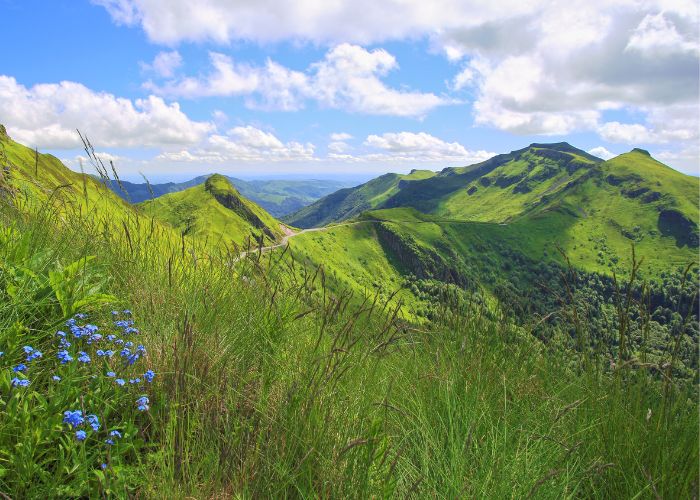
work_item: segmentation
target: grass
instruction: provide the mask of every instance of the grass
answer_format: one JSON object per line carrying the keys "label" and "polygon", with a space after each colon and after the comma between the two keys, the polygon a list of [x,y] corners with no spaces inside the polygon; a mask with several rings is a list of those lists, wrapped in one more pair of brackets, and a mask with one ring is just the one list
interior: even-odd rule
{"label": "grass", "polygon": [[[0,205],[0,227],[13,236],[0,239],[1,274],[0,349],[12,354],[8,331],[20,331],[16,345],[44,342],[45,361],[54,357],[50,341],[58,327],[80,308],[101,319],[114,307],[131,309],[148,352],[143,362],[157,374],[150,389],[149,420],[139,421],[138,444],[106,478],[121,478],[111,495],[153,498],[220,497],[383,497],[688,498],[698,493],[698,413],[696,387],[618,362],[614,371],[606,358],[586,359],[568,347],[569,327],[564,321],[558,334],[543,344],[495,303],[476,300],[468,294],[444,298],[437,320],[421,325],[399,318],[397,310],[370,293],[358,302],[341,288],[329,289],[330,276],[299,259],[273,252],[234,263],[230,252],[214,252],[195,237],[185,238],[129,208],[86,211],[54,199],[51,203],[29,197],[26,202]],[[59,487],[73,497],[106,494],[96,460],[86,460],[72,440],[61,444],[66,428],[49,424],[41,435],[46,452],[13,460],[40,419],[33,412],[55,419],[62,414],[46,384],[37,382],[33,404],[15,404],[17,393],[0,392],[1,429],[10,419],[21,432],[0,432],[0,492],[21,497],[25,491],[12,478],[29,466],[48,481],[33,488],[31,496],[53,496]],[[368,225],[332,228],[332,247],[311,233],[298,237],[310,249],[325,251],[336,269],[368,281],[388,269]],[[84,271],[70,287],[45,288],[50,277],[76,261]],[[426,243],[443,236],[440,226],[413,224]],[[367,265],[349,262],[340,243],[347,232],[352,251],[366,256]],[[7,283],[27,278],[36,293],[18,293]],[[73,398],[97,398],[98,389],[82,385]],[[0,357],[0,373],[6,378],[12,365]]]}

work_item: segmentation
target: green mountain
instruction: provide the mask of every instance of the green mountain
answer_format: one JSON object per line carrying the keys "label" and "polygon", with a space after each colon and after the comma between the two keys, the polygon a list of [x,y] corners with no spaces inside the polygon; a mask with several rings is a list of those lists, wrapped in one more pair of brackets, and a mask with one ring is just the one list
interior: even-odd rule
{"label": "green mountain", "polygon": [[357,187],[342,189],[321,199],[310,205],[284,218],[284,220],[294,226],[305,228],[322,226],[354,217],[365,211],[383,206],[407,185],[413,182],[431,178],[436,174],[432,171],[415,170],[406,175],[391,173],[383,175]]}
{"label": "green mountain", "polygon": [[214,174],[207,178],[205,182],[182,191],[164,195],[137,205],[147,214],[176,228],[184,235],[194,236],[214,246],[219,243],[245,245],[250,238],[254,243],[261,238],[267,241],[275,241],[283,235],[280,223],[263,209],[253,202],[244,198],[224,175]]}
{"label": "green mountain", "polygon": [[[324,196],[346,187],[348,183],[331,180],[318,180],[314,179],[302,180],[256,180],[246,181],[232,177],[227,177],[233,185],[244,197],[258,204],[272,215],[276,217],[281,217],[297,211]],[[152,184],[136,183],[125,181],[109,183],[109,187],[121,197],[133,203],[138,203],[170,193],[181,191],[200,184],[204,183],[209,176],[203,175],[185,182],[178,183],[172,182]]]}
{"label": "green mountain", "polygon": [[125,209],[129,206],[99,181],[88,175],[76,173],[67,168],[59,159],[52,155],[40,153],[14,141],[9,137],[4,126],[0,124],[0,192],[6,193],[15,198],[21,198],[31,194],[36,199],[44,201],[50,198],[57,201],[67,208],[79,210],[96,209],[103,214]]}

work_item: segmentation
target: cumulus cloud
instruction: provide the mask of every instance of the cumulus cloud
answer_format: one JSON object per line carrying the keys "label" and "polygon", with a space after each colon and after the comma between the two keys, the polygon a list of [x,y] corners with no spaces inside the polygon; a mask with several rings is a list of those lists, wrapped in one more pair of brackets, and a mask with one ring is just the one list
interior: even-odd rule
{"label": "cumulus cloud", "polygon": [[78,83],[66,81],[56,84],[38,84],[27,88],[12,77],[0,75],[0,123],[6,124],[13,138],[25,144],[42,148],[65,149],[80,147],[81,143],[76,131],[77,127],[85,132],[97,147],[154,147],[197,143],[213,130],[213,124],[190,120],[177,103],[166,103],[162,98],[155,96],[134,100],[118,97],[108,93],[96,92]]}
{"label": "cumulus cloud", "polygon": [[396,58],[383,49],[367,50],[359,46],[345,43],[330,49],[321,60],[312,64],[303,72],[290,69],[268,59],[264,66],[257,66],[236,62],[225,54],[210,52],[211,72],[197,77],[185,77],[168,80],[161,84],[146,81],[145,88],[157,94],[171,97],[246,96],[248,108],[291,111],[303,108],[308,99],[323,107],[367,114],[402,116],[422,116],[437,106],[448,104],[448,100],[435,94],[390,88],[380,79],[399,67]]}
{"label": "cumulus cloud", "polygon": [[618,155],[614,154],[606,148],[602,146],[598,146],[586,151],[590,154],[603,159],[608,160]]}
{"label": "cumulus cloud", "polygon": [[141,63],[142,70],[151,71],[160,77],[167,78],[171,78],[174,76],[175,72],[182,64],[182,58],[178,51],[162,51],[155,56],[152,63]]}
{"label": "cumulus cloud", "polygon": [[333,141],[344,141],[352,139],[353,137],[351,134],[343,132],[338,132],[340,133],[331,133],[329,138]]}
{"label": "cumulus cloud", "polygon": [[284,161],[314,161],[314,147],[311,143],[288,142],[284,143],[273,134],[249,125],[235,127],[223,134],[214,134],[209,137],[200,145],[192,150],[184,150],[163,152],[155,159],[176,162],[202,162],[206,163]]}
{"label": "cumulus cloud", "polygon": [[480,162],[492,157],[495,153],[482,150],[475,151],[469,150],[457,142],[447,142],[432,135],[424,132],[391,132],[378,135],[373,134],[368,136],[363,143],[368,149],[363,155],[353,156],[353,160],[412,163],[417,162],[464,164],[470,164]]}

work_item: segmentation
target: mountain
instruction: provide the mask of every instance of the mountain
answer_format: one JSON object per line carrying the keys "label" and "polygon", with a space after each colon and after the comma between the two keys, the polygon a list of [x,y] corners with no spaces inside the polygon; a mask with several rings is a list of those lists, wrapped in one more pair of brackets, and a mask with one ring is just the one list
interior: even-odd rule
{"label": "mountain", "polygon": [[[303,228],[346,220],[374,221],[372,231],[364,223],[341,228],[344,243],[331,241],[332,231],[309,234],[293,240],[293,246],[309,245],[308,255],[338,245],[346,247],[370,237],[377,241],[370,253],[395,254],[398,247],[422,248],[440,254],[448,267],[462,266],[496,277],[508,278],[507,258],[493,256],[516,254],[533,262],[552,262],[564,264],[559,248],[566,254],[574,267],[585,272],[624,275],[630,271],[632,244],[638,257],[645,258],[644,275],[657,277],[688,263],[697,262],[699,179],[678,172],[652,158],[646,151],[635,149],[606,162],[564,143],[537,144],[467,167],[446,169],[435,175],[409,180],[395,174],[383,176],[355,188],[341,191],[322,199],[286,220]],[[326,250],[324,260],[341,259],[336,264],[340,272],[352,271],[353,252]],[[383,264],[373,273],[365,274],[366,264],[357,266],[360,289],[376,282]],[[408,259],[414,263],[403,270],[407,272],[421,262]],[[401,236],[389,235],[387,230],[397,230]],[[377,191],[384,195],[372,197]]]}
{"label": "mountain", "polygon": [[192,235],[213,245],[218,243],[244,245],[251,238],[254,246],[259,238],[269,241],[275,241],[283,235],[280,224],[260,206],[242,196],[224,175],[215,174],[208,177],[203,183],[175,193],[170,193],[137,205],[147,214],[176,228],[184,235]]}
{"label": "mountain", "polygon": [[342,189],[325,197],[306,207],[284,218],[285,221],[295,226],[305,228],[322,226],[354,217],[365,211],[383,206],[389,199],[412,182],[431,178],[436,175],[433,171],[419,170],[415,170],[406,175],[391,173],[383,175],[357,187]]}
{"label": "mountain", "polygon": [[[332,180],[318,180],[314,179],[304,180],[258,180],[246,181],[232,177],[227,177],[233,186],[245,197],[255,202],[275,217],[280,217],[299,210],[320,198],[347,186],[344,182]],[[185,182],[177,183],[171,182],[156,184],[136,183],[121,180],[121,185],[114,181],[109,183],[110,188],[121,197],[133,203],[138,203],[170,193],[181,191],[203,183],[210,176],[204,175]]]}
{"label": "mountain", "polygon": [[82,210],[96,210],[102,214],[129,211],[130,206],[117,196],[102,183],[91,176],[74,172],[65,166],[59,159],[52,155],[39,153],[11,139],[4,126],[0,124],[0,194],[6,193],[15,198],[21,198],[26,194],[41,201],[51,199],[59,203],[66,209],[71,208]]}

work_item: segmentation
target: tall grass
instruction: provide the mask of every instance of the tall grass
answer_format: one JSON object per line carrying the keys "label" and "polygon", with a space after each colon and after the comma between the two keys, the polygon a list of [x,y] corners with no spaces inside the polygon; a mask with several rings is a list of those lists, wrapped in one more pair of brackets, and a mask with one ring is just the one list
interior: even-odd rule
{"label": "tall grass", "polygon": [[[130,211],[104,214],[45,203],[28,202],[20,207],[4,204],[0,212],[2,229],[19,237],[0,239],[1,271],[24,268],[39,277],[91,255],[90,277],[75,288],[76,300],[102,292],[133,311],[149,349],[146,365],[157,373],[152,392],[151,420],[142,433],[144,445],[128,464],[129,479],[120,493],[156,498],[265,497],[320,497],[653,498],[692,498],[698,495],[698,410],[695,389],[671,380],[664,386],[654,374],[629,366],[613,372],[596,362],[579,363],[580,356],[541,343],[499,309],[477,301],[446,303],[440,320],[421,328],[399,320],[395,310],[371,297],[359,298],[328,289],[322,271],[304,268],[288,254],[251,255],[237,263],[235,250],[213,253]],[[25,339],[49,338],[72,311],[65,311],[55,293],[40,297],[25,294],[25,300],[0,308],[0,351],[11,324],[23,322]],[[13,437],[0,432],[0,458],[18,444]],[[104,494],[87,481],[75,495]],[[12,496],[18,491],[0,475],[1,492]],[[48,469],[50,460],[32,466]],[[3,463],[5,469],[27,464]],[[81,464],[75,474],[95,464]],[[46,495],[59,485],[47,484]]]}

